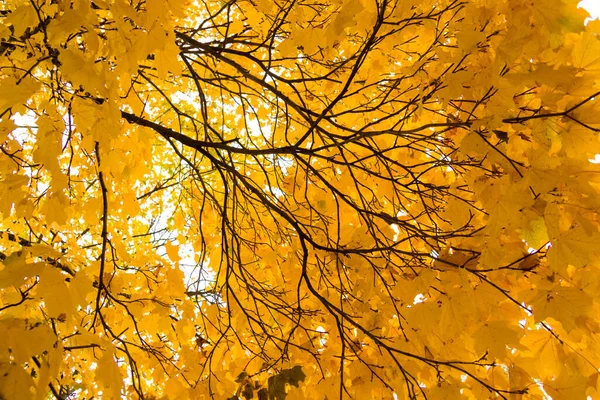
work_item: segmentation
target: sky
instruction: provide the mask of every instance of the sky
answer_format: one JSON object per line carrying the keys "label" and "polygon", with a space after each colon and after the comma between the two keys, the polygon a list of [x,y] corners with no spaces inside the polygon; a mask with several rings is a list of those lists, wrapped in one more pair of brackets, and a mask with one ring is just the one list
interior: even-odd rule
{"label": "sky", "polygon": [[583,0],[579,3],[579,7],[581,7],[587,10],[591,15],[591,19],[593,19],[600,18],[600,0]]}

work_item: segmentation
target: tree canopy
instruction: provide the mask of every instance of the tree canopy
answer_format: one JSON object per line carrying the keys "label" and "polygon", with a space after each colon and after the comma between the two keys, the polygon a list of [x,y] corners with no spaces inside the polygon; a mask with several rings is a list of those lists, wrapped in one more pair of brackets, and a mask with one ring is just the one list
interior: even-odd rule
{"label": "tree canopy", "polygon": [[600,21],[583,24],[587,13],[570,0],[8,0],[0,4],[0,396],[4,399],[324,399],[545,399],[599,398],[600,338],[600,159]]}

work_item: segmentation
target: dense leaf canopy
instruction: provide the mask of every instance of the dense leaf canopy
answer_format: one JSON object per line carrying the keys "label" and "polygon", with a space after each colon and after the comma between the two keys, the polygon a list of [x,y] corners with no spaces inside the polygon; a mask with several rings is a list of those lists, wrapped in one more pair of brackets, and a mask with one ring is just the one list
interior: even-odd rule
{"label": "dense leaf canopy", "polygon": [[0,7],[0,399],[50,398],[239,399],[541,399],[580,399],[599,396],[600,326],[600,164],[593,162],[600,151],[600,22],[583,23],[586,15],[573,0],[5,0]]}

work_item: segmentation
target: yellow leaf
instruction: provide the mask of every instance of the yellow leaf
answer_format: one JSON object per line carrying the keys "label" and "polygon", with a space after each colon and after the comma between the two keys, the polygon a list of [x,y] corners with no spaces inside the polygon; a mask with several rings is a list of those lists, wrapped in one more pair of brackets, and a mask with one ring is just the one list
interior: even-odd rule
{"label": "yellow leaf", "polygon": [[34,383],[33,379],[22,366],[14,363],[4,362],[0,362],[0,397],[7,399],[25,399],[32,398],[34,394],[34,390],[33,389]]}
{"label": "yellow leaf", "polygon": [[548,379],[543,381],[544,389],[553,399],[560,400],[567,400],[581,398],[585,398],[588,385],[588,378],[584,376],[577,371],[568,371],[564,367],[559,376],[554,379]]}
{"label": "yellow leaf", "polygon": [[15,10],[9,14],[3,22],[8,25],[12,25],[14,32],[15,37],[19,37],[25,33],[26,29],[37,25],[41,22],[38,17],[38,15],[35,8],[29,4],[24,4],[26,5],[22,5]]}
{"label": "yellow leaf", "polygon": [[170,242],[166,242],[165,245],[164,245],[168,256],[171,260],[172,261],[176,263],[180,261],[182,259],[181,258],[179,254],[179,246],[174,245]]}
{"label": "yellow leaf", "polygon": [[23,199],[26,198],[26,192],[22,190],[22,186],[27,185],[29,181],[29,178],[25,176],[14,174],[2,177],[4,178],[0,182],[0,210],[3,218],[8,218],[12,209],[13,204],[16,204]]}
{"label": "yellow leaf", "polygon": [[519,330],[512,327],[501,321],[488,321],[476,331],[474,336],[475,340],[475,348],[478,353],[482,355],[487,353],[491,359],[495,359],[504,360],[507,355],[507,347],[512,348],[520,348],[519,341],[520,337]]}
{"label": "yellow leaf", "polygon": [[551,267],[559,273],[564,274],[568,265],[580,268],[593,261],[598,251],[598,245],[600,245],[600,235],[595,226],[588,223],[582,218],[567,231],[561,234],[557,237],[551,238],[552,244],[548,252],[548,257]]}
{"label": "yellow leaf", "polygon": [[0,288],[4,288],[12,286],[19,287],[25,284],[27,278],[31,278],[42,273],[47,266],[47,264],[43,262],[35,263],[26,263],[25,252],[15,252],[6,258],[2,263],[2,267],[0,270]]}
{"label": "yellow leaf", "polygon": [[40,83],[29,77],[26,77],[19,82],[12,79],[4,79],[0,84],[0,90],[3,94],[0,98],[0,110],[4,111],[8,108],[12,107],[16,107],[27,102],[27,101],[40,87]]}
{"label": "yellow leaf", "polygon": [[105,350],[102,357],[98,362],[96,373],[96,377],[98,381],[107,395],[112,397],[120,395],[123,384],[123,377],[116,362],[115,361],[113,351]]}
{"label": "yellow leaf", "polygon": [[457,43],[460,49],[467,53],[472,51],[476,49],[478,44],[486,40],[486,35],[484,32],[474,31],[470,31],[462,31],[456,34],[457,39]]}
{"label": "yellow leaf", "polygon": [[57,120],[51,117],[41,117],[38,121],[38,129],[36,139],[37,150],[33,153],[35,161],[44,165],[52,174],[56,174],[60,173],[58,162],[58,158],[62,152],[62,146],[63,132],[65,128],[64,124],[62,120]]}
{"label": "yellow leaf", "polygon": [[577,321],[578,317],[586,315],[591,310],[592,304],[592,298],[580,289],[572,287],[559,286],[551,290],[539,290],[537,294],[530,302],[534,310],[534,315],[536,322],[542,321],[549,317],[561,322],[565,330],[570,331],[577,327]]}
{"label": "yellow leaf", "polygon": [[38,356],[44,352],[50,350],[56,341],[56,336],[49,326],[37,324],[32,324],[27,320],[19,318],[6,318],[0,320],[0,331],[3,332],[3,341],[0,347],[0,358],[4,360],[9,359],[19,365],[26,362],[30,362],[32,356]]}
{"label": "yellow leaf", "polygon": [[584,32],[576,42],[573,48],[573,52],[574,66],[581,69],[592,70],[600,70],[600,40],[597,36],[590,32]]}

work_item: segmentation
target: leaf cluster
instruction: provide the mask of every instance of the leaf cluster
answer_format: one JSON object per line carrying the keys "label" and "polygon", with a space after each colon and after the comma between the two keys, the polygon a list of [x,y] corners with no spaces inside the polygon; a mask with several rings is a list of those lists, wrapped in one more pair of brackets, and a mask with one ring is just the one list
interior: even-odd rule
{"label": "leaf cluster", "polygon": [[598,396],[599,333],[600,203],[600,138],[600,22],[583,23],[586,15],[573,0],[491,2],[482,0],[281,0],[166,0],[9,0],[0,7],[0,398],[16,398],[271,399],[317,398],[482,399],[586,398]]}

